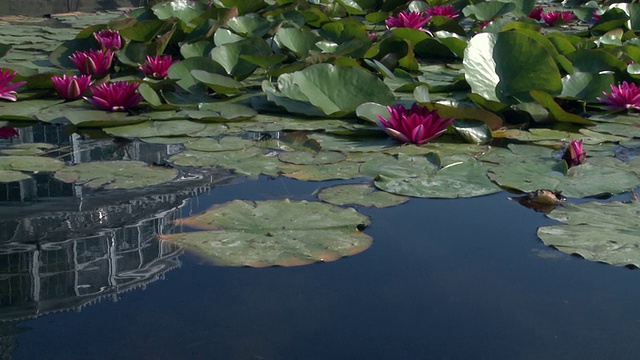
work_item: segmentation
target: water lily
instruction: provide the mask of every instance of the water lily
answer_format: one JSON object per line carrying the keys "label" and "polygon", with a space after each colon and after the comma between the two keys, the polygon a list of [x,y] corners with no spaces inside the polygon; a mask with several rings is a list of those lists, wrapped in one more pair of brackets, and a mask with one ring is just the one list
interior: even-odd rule
{"label": "water lily", "polygon": [[167,72],[169,68],[174,62],[171,55],[156,55],[155,57],[149,56],[146,57],[146,62],[138,68],[148,76],[158,79],[162,79],[167,76]]}
{"label": "water lily", "polygon": [[575,18],[575,14],[570,11],[550,11],[545,13],[544,12],[540,14],[541,18],[547,25],[552,26],[556,23],[560,21],[565,22],[569,22]]}
{"label": "water lily", "polygon": [[110,50],[95,50],[91,49],[83,52],[81,51],[77,51],[70,56],[69,58],[83,75],[91,75],[100,76],[106,74],[111,66],[113,58],[113,52]]}
{"label": "water lily", "polygon": [[3,99],[11,101],[17,101],[17,94],[15,89],[27,83],[23,81],[21,82],[11,83],[11,81],[17,74],[9,69],[5,70],[0,69],[0,99]]}
{"label": "water lily", "polygon": [[606,97],[597,97],[598,100],[609,105],[603,106],[603,109],[608,110],[636,109],[640,109],[640,88],[634,83],[629,83],[625,81],[617,86],[613,85],[610,85],[611,89],[611,93],[603,92]]}
{"label": "water lily", "polygon": [[143,98],[137,91],[139,83],[132,83],[125,81],[117,81],[119,82],[105,83],[90,88],[93,95],[91,98],[85,97],[85,99],[97,107],[104,110],[111,111],[124,111],[138,104]]}
{"label": "water lily", "polygon": [[429,19],[434,16],[442,16],[454,19],[458,17],[459,15],[459,10],[456,10],[453,5],[449,5],[447,6],[434,6],[426,9],[425,12],[427,14],[428,18]]}
{"label": "water lily", "polygon": [[17,137],[20,133],[14,127],[8,126],[4,126],[0,127],[0,138],[7,139],[9,139],[13,137]]}
{"label": "water lily", "polygon": [[577,141],[572,139],[569,144],[562,157],[562,158],[567,164],[569,168],[579,165],[583,163],[586,157],[586,152],[582,149],[583,140]]}
{"label": "water lily", "polygon": [[103,50],[109,50],[114,51],[118,50],[122,48],[122,39],[118,31],[109,29],[104,29],[100,31],[93,34],[94,37],[101,46]]}
{"label": "water lily", "polygon": [[541,16],[543,12],[543,8],[541,7],[535,7],[528,15],[528,17],[537,20],[535,21],[539,21],[543,18]]}
{"label": "water lily", "polygon": [[407,28],[420,29],[429,21],[429,16],[424,12],[412,12],[402,11],[395,16],[389,17],[385,22],[385,23],[389,29],[394,28]]}
{"label": "water lily", "polygon": [[58,76],[54,76],[51,78],[55,88],[59,96],[67,100],[73,100],[81,98],[82,94],[91,84],[91,75],[71,76],[63,75],[62,77]]}
{"label": "water lily", "polygon": [[403,105],[398,104],[394,106],[386,107],[389,111],[390,115],[388,120],[378,114],[380,127],[391,136],[400,141],[406,143],[413,143],[420,145],[425,143],[439,136],[445,131],[447,126],[455,119],[452,118],[446,119],[438,114],[437,109],[429,110],[414,103],[410,109],[406,109]]}

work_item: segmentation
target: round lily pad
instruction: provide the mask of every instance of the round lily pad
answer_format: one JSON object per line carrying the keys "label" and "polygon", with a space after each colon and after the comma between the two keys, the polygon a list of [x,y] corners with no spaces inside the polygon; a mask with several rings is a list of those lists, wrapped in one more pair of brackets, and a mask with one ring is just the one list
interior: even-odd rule
{"label": "round lily pad", "polygon": [[217,151],[236,150],[240,150],[252,146],[255,142],[248,140],[233,136],[227,136],[218,140],[209,138],[202,138],[188,142],[184,144],[186,148],[193,150],[202,151],[210,151],[212,152]]}
{"label": "round lily pad", "polygon": [[279,167],[283,176],[305,181],[321,181],[339,179],[351,179],[359,176],[359,168],[360,164],[348,161],[344,161],[332,164],[307,165],[289,164],[284,164]]}
{"label": "round lily pad", "polygon": [[323,189],[318,195],[318,199],[336,205],[359,205],[369,207],[384,208],[399,205],[409,200],[409,198],[381,191],[377,191],[374,187],[369,184],[349,184],[345,185],[338,185]]}
{"label": "round lily pad", "polygon": [[32,178],[27,174],[23,173],[19,171],[7,170],[0,170],[0,183],[7,183],[29,179]]}
{"label": "round lily pad", "polygon": [[171,181],[177,176],[178,172],[176,169],[147,165],[146,163],[137,161],[105,161],[101,162],[83,163],[67,167],[55,173],[55,178],[67,183],[81,183],[89,188],[122,189],[129,189],[156,185]]}
{"label": "round lily pad", "polygon": [[307,164],[311,165],[320,164],[331,164],[336,163],[342,161],[346,159],[346,155],[340,152],[332,151],[321,151],[316,153],[304,151],[294,151],[290,152],[284,152],[279,154],[278,157],[281,161],[288,163],[295,164]]}
{"label": "round lily pad", "polygon": [[7,170],[12,170],[32,172],[54,172],[64,167],[66,165],[62,161],[55,159],[46,157],[34,156],[20,156],[10,155],[0,157],[0,169]]}
{"label": "round lily pad", "polygon": [[640,205],[636,202],[625,203],[616,201],[611,203],[591,202],[579,205],[569,205],[552,211],[548,216],[553,219],[563,222],[563,225],[546,226],[538,229],[537,234],[544,243],[568,254],[576,254],[586,259],[615,265],[640,267],[640,227],[637,221],[630,221],[630,219],[637,219],[640,215]]}
{"label": "round lily pad", "polygon": [[202,214],[180,220],[180,223],[199,229],[209,229],[209,231],[183,233],[164,236],[163,239],[178,243],[211,260],[218,265],[263,267],[268,266],[292,266],[308,264],[320,261],[333,261],[345,256],[353,255],[365,250],[371,245],[372,238],[357,229],[369,224],[369,219],[351,208],[346,209],[324,203],[303,201],[297,202],[286,200],[256,202],[236,200],[213,208]]}

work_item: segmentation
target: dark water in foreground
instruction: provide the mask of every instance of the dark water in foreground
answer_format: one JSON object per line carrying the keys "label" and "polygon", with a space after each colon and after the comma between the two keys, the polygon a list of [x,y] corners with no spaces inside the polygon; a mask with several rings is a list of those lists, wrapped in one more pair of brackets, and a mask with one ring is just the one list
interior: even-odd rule
{"label": "dark water in foreground", "polygon": [[[535,236],[536,227],[552,221],[507,199],[506,193],[463,200],[432,200],[414,199],[402,206],[379,210],[359,209],[372,218],[372,225],[365,231],[375,239],[372,248],[358,255],[333,262],[293,268],[231,268],[211,266],[190,253],[178,256],[181,267],[163,273],[162,279],[137,289],[112,296],[76,311],[55,312],[35,319],[13,323],[13,359],[471,359],[633,359],[639,357],[640,321],[640,273],[632,270],[590,262],[545,248]],[[203,210],[210,204],[236,199],[311,198],[311,193],[326,183],[305,183],[287,179],[261,180],[216,188],[203,194],[182,209],[183,213]]]}

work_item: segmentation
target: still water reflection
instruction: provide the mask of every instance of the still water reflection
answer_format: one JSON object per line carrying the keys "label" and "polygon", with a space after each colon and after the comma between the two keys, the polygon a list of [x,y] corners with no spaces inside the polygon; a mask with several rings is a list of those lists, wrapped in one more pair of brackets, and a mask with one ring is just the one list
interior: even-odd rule
{"label": "still water reflection", "polygon": [[[375,239],[372,247],[361,254],[330,263],[292,268],[229,268],[213,266],[188,253],[154,240],[157,234],[176,231],[173,220],[234,199],[258,200],[279,198],[314,199],[314,192],[328,183],[304,182],[280,178],[240,181],[220,175],[199,178],[183,186],[160,189],[154,194],[133,194],[117,197],[82,192],[56,184],[37,179],[22,192],[31,199],[5,199],[0,210],[3,238],[0,249],[0,358],[25,359],[539,359],[637,359],[640,320],[638,272],[586,261],[545,248],[535,236],[535,229],[552,221],[507,199],[505,193],[479,198],[455,200],[412,199],[408,204],[388,209],[358,209],[372,218],[372,225],[365,231]],[[172,149],[127,143],[125,151],[111,142],[100,143],[62,135],[74,162],[116,155],[151,159]],[[46,131],[31,134],[37,142]]]}

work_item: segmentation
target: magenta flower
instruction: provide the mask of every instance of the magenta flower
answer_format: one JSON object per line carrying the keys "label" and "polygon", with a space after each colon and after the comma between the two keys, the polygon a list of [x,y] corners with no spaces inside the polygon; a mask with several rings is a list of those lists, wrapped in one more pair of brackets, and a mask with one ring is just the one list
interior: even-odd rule
{"label": "magenta flower", "polygon": [[90,98],[85,97],[85,99],[97,107],[104,110],[111,111],[124,111],[138,104],[143,98],[136,90],[138,89],[139,83],[130,83],[126,81],[117,81],[119,82],[105,83],[89,88],[94,96]]}
{"label": "magenta flower", "polygon": [[379,124],[387,134],[404,143],[413,143],[421,145],[439,136],[445,131],[447,126],[455,119],[451,118],[447,119],[443,117],[439,116],[436,109],[431,111],[414,103],[412,107],[408,109],[399,104],[387,107],[389,111],[390,115],[388,120],[378,114]]}
{"label": "magenta flower", "polygon": [[592,13],[592,21],[595,22],[599,22],[602,18],[602,14],[600,14],[599,10],[594,10]]}
{"label": "magenta flower", "polygon": [[425,13],[427,14],[428,19],[429,19],[434,16],[442,16],[454,19],[458,17],[459,15],[459,10],[456,10],[453,5],[450,5],[446,6],[434,6],[427,9],[426,9]]}
{"label": "magenta flower", "polygon": [[122,39],[118,31],[109,29],[104,29],[100,31],[93,34],[94,37],[101,46],[103,50],[107,50],[116,51],[122,48]]}
{"label": "magenta flower", "polygon": [[7,139],[9,139],[13,137],[18,137],[19,133],[14,127],[8,126],[4,126],[0,127],[0,138]]}
{"label": "magenta flower", "polygon": [[395,16],[389,17],[385,22],[387,28],[410,28],[417,29],[421,30],[424,25],[428,22],[429,18],[425,12],[412,12],[402,11]]}
{"label": "magenta flower", "polygon": [[583,163],[586,157],[586,152],[582,149],[583,140],[577,141],[572,139],[569,144],[562,157],[562,158],[567,164],[569,168],[579,165]]}
{"label": "magenta flower", "polygon": [[91,75],[71,76],[64,75],[61,77],[57,76],[53,76],[51,79],[57,92],[59,96],[67,100],[73,100],[81,98],[82,94],[91,84]]}
{"label": "magenta flower", "polygon": [[23,81],[15,83],[11,83],[11,80],[15,77],[17,73],[10,70],[9,69],[5,70],[0,69],[0,99],[3,99],[11,101],[17,101],[17,94],[15,89],[27,83]]}
{"label": "magenta flower", "polygon": [[74,64],[83,75],[89,75],[102,76],[108,72],[113,60],[113,52],[110,50],[95,50],[91,49],[85,52],[77,51],[69,57]]}
{"label": "magenta flower", "polygon": [[597,97],[598,100],[608,105],[601,107],[606,110],[640,109],[640,88],[634,83],[629,83],[625,81],[617,86],[611,84],[611,94],[604,92],[605,97]]}
{"label": "magenta flower", "polygon": [[541,16],[543,12],[543,8],[541,7],[536,7],[529,13],[528,17],[537,20],[535,21],[539,21],[543,18]]}
{"label": "magenta flower", "polygon": [[146,62],[138,68],[148,76],[158,79],[162,79],[167,76],[167,72],[169,68],[173,63],[171,55],[156,55],[155,57],[149,56],[146,57]]}
{"label": "magenta flower", "polygon": [[570,11],[550,11],[545,13],[544,12],[540,14],[541,18],[547,25],[552,26],[558,22],[569,22],[575,18],[575,14]]}

